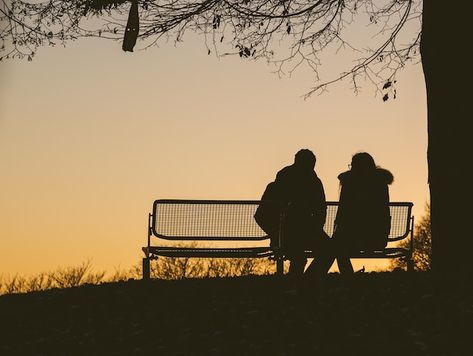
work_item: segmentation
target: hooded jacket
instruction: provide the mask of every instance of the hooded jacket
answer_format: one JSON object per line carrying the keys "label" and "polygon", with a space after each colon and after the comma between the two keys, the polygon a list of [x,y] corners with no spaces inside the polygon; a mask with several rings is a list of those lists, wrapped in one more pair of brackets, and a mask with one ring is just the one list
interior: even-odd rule
{"label": "hooded jacket", "polygon": [[388,187],[393,181],[393,176],[391,172],[382,168],[377,168],[373,170],[357,172],[352,170],[341,173],[338,177],[341,187],[339,206],[335,222],[336,228],[336,236],[344,241],[347,246],[351,246],[355,249],[380,249],[386,246],[390,228],[389,191]]}

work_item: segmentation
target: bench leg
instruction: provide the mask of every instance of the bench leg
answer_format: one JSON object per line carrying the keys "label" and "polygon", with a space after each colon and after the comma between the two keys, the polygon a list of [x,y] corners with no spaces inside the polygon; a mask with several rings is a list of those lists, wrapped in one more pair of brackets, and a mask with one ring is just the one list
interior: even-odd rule
{"label": "bench leg", "polygon": [[410,272],[414,272],[414,261],[410,258],[411,259],[407,259],[407,271]]}
{"label": "bench leg", "polygon": [[277,258],[276,261],[276,274],[279,276],[283,276],[284,272],[284,259],[282,258]]}
{"label": "bench leg", "polygon": [[150,259],[148,258],[143,258],[142,261],[142,279],[145,280],[149,280],[150,278]]}

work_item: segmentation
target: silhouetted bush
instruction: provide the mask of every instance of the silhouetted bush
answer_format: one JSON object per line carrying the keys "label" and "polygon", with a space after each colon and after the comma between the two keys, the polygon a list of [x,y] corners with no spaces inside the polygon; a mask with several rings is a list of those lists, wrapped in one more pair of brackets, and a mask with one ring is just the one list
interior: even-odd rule
{"label": "silhouetted bush", "polygon": [[[128,269],[116,268],[109,276],[105,271],[93,272],[90,259],[77,266],[61,267],[51,272],[42,272],[29,277],[17,275],[9,276],[0,276],[0,294],[25,293],[56,288],[67,288],[76,287],[86,284],[96,284],[112,282],[125,281],[132,279],[141,279],[142,275],[141,264],[137,264]],[[251,259],[247,258],[215,259],[187,258],[162,258],[155,260],[151,265],[151,277],[169,280],[188,278],[211,278],[269,274],[275,271],[274,262],[267,259]]]}
{"label": "silhouetted bush", "polygon": [[72,267],[61,267],[56,270],[49,275],[56,287],[61,288],[66,288],[75,287],[79,286],[83,284],[98,284],[104,280],[105,275],[105,271],[95,273],[91,271],[91,264],[90,259],[80,265]]}
{"label": "silhouetted bush", "polygon": [[[212,278],[254,275],[263,275],[275,272],[275,262],[265,258],[212,258],[164,257],[160,257],[156,260],[152,261],[151,266],[151,277],[160,279],[171,280],[187,278]],[[194,242],[186,245],[177,244],[177,246],[186,247],[199,247],[198,243]],[[135,269],[134,274],[141,278],[141,265],[138,271]]]}
{"label": "silhouetted bush", "polygon": [[151,274],[152,278],[167,279],[200,278],[216,278],[253,275],[263,275],[275,272],[275,263],[267,259],[239,258],[215,258],[211,259],[182,257],[178,258],[170,258],[162,257],[155,261],[151,265]]}
{"label": "silhouetted bush", "polygon": [[[415,270],[424,271],[429,271],[431,268],[431,253],[432,249],[431,236],[430,204],[425,204],[425,215],[421,217],[420,221],[416,224],[414,232],[414,241],[413,248],[414,246],[413,256],[414,266]],[[391,268],[406,268],[406,261],[399,259],[393,259],[391,262]],[[399,247],[408,248],[409,246],[409,240],[404,240],[399,243]]]}
{"label": "silhouetted bush", "polygon": [[17,275],[11,276],[0,276],[0,294],[20,293],[38,291],[50,289],[56,287],[56,285],[52,278],[50,273],[41,272],[41,273],[34,275],[30,277],[26,277]]}

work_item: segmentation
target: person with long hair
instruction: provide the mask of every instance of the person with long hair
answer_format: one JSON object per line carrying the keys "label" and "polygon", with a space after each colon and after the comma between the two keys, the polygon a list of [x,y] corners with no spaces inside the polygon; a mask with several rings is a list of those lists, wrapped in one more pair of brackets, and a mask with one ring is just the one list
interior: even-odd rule
{"label": "person with long hair", "polygon": [[343,274],[353,274],[353,268],[349,257],[351,253],[362,251],[374,251],[383,250],[387,245],[391,224],[389,205],[389,186],[393,181],[393,176],[391,172],[376,165],[372,156],[365,152],[353,154],[349,170],[340,174],[338,178],[340,182],[340,192],[339,205],[335,222],[334,240],[336,248],[336,255],[339,271]]}

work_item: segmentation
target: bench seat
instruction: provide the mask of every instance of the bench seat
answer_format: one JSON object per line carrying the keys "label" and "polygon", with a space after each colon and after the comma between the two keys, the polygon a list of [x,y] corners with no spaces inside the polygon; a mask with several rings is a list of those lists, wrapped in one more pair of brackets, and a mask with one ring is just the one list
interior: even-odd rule
{"label": "bench seat", "polygon": [[143,252],[158,256],[169,257],[199,257],[203,258],[207,257],[216,258],[261,258],[274,256],[274,251],[269,247],[232,248],[210,248],[188,247],[161,247],[151,246],[149,247],[143,247]]}
{"label": "bench seat", "polygon": [[[376,251],[362,251],[354,252],[350,254],[350,258],[357,258],[361,259],[366,258],[394,258],[409,257],[411,252],[407,249],[396,247],[392,247],[390,248],[386,248],[382,250]],[[314,252],[310,251],[306,251],[306,257],[310,258],[315,256]]]}

